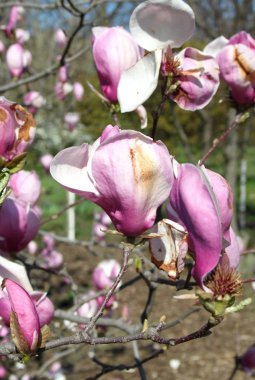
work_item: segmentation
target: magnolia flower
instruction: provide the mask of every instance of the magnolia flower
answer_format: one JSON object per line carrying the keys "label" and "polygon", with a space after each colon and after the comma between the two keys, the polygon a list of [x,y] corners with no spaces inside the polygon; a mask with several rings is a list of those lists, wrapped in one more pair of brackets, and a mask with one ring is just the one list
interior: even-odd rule
{"label": "magnolia flower", "polygon": [[30,36],[30,35],[29,31],[19,28],[15,30],[15,34],[16,40],[18,43],[23,44],[29,40]]}
{"label": "magnolia flower", "polygon": [[94,236],[97,241],[102,241],[105,237],[105,231],[110,225],[112,223],[111,220],[107,214],[103,211],[99,213],[96,213],[95,216],[95,222],[93,228],[93,232]]}
{"label": "magnolia flower", "polygon": [[197,167],[191,164],[183,164],[178,166],[178,172],[173,185],[170,196],[170,201],[171,205],[178,216],[178,220],[182,223],[188,233],[188,239],[189,247],[194,253],[195,262],[193,275],[199,285],[203,287],[203,282],[207,274],[211,272],[219,262],[222,252],[231,241],[230,236],[230,225],[232,217],[233,207],[233,201],[231,189],[226,181],[218,174],[202,168]]}
{"label": "magnolia flower", "polygon": [[[15,263],[0,256],[0,283],[5,277],[13,281],[25,290],[30,296],[33,301],[39,316],[40,327],[50,323],[53,318],[54,314],[54,307],[52,303],[48,297],[46,297],[46,293],[39,291],[33,291],[33,289],[28,278],[25,268],[22,265]],[[8,298],[8,294],[4,291],[0,291],[0,315],[4,320],[7,326],[11,325],[10,324],[10,318],[11,308],[10,299]]]}
{"label": "magnolia flower", "polygon": [[114,259],[109,259],[111,260],[104,260],[99,263],[95,268],[93,271],[92,276],[92,282],[94,287],[98,290],[103,290],[103,289],[111,287],[120,271],[120,266],[118,262]]}
{"label": "magnolia flower", "polygon": [[68,81],[68,77],[69,77],[68,73],[68,69],[67,65],[64,65],[60,67],[58,71],[57,77],[59,82],[63,82],[64,83]]}
{"label": "magnolia flower", "polygon": [[69,131],[73,131],[77,126],[80,120],[80,116],[78,112],[68,112],[64,117],[65,123],[66,123],[69,130]]}
{"label": "magnolia flower", "polygon": [[164,75],[172,74],[172,86],[176,87],[170,95],[171,98],[183,109],[192,111],[203,108],[209,103],[219,87],[219,68],[215,59],[194,48],[186,48],[173,58],[172,56],[166,58],[166,62],[164,62],[165,70]]}
{"label": "magnolia flower", "polygon": [[11,34],[15,28],[17,23],[18,22],[22,19],[22,15],[26,12],[25,11],[24,7],[20,6],[13,6],[10,11],[9,19],[8,23],[5,28],[5,32],[8,38]]}
{"label": "magnolia flower", "polygon": [[65,46],[67,42],[67,38],[65,32],[61,29],[57,29],[54,35],[54,39],[58,47],[61,48],[65,47]]}
{"label": "magnolia flower", "polygon": [[24,52],[22,45],[18,43],[14,43],[16,44],[11,44],[6,53],[6,60],[7,66],[12,77],[19,78],[20,78],[23,72],[24,68],[24,64],[23,60]]}
{"label": "magnolia flower", "polygon": [[38,176],[35,171],[28,171],[22,170],[17,173],[13,174],[11,177],[8,185],[12,188],[12,195],[15,199],[33,206],[35,205],[39,198],[41,190],[41,185],[40,180]]}
{"label": "magnolia flower", "polygon": [[39,348],[41,339],[40,324],[39,317],[34,303],[32,299],[28,293],[19,285],[15,282],[9,279],[5,279],[2,284],[2,288],[6,288],[7,293],[10,304],[10,325],[13,339],[16,346],[19,352],[25,355],[29,355],[34,352]]}
{"label": "magnolia flower", "polygon": [[37,91],[29,91],[29,92],[25,94],[23,100],[25,105],[31,113],[35,114],[38,110],[40,108],[46,104],[46,101],[44,97]]}
{"label": "magnolia flower", "polygon": [[159,141],[155,142],[150,138],[138,132],[132,131],[121,131],[118,126],[107,125],[100,138],[91,146],[84,144],[78,147],[67,148],[60,152],[54,159],[51,166],[51,176],[68,190],[76,193],[92,201],[102,207],[110,217],[117,230],[128,236],[135,236],[143,233],[146,229],[151,228],[154,223],[158,206],[163,203],[169,194],[173,178],[172,167],[172,159],[163,143]]}
{"label": "magnolia flower", "polygon": [[130,34],[121,27],[96,27],[92,29],[92,50],[93,56],[100,82],[102,91],[105,97],[112,103],[117,103],[118,100],[117,95],[117,89],[121,74],[127,69],[136,63],[141,57],[142,52]]}
{"label": "magnolia flower", "polygon": [[35,134],[35,122],[31,114],[24,109],[24,108],[17,104],[9,101],[5,97],[0,97],[0,156],[8,161],[11,160],[16,156],[24,152],[32,142]]}
{"label": "magnolia flower", "polygon": [[221,75],[223,79],[228,85],[230,87],[231,93],[236,102],[243,104],[253,104],[255,100],[255,40],[247,32],[242,31],[232,37],[218,55],[218,61]]}
{"label": "magnolia flower", "polygon": [[194,19],[194,14],[191,8],[183,0],[148,0],[138,5],[133,12],[130,19],[130,31],[135,41],[143,48],[151,52],[146,55],[133,66],[122,74],[118,88],[118,98],[122,112],[127,112],[132,111],[147,100],[156,88],[157,86],[163,51],[170,47],[172,48],[179,47],[192,36],[195,24]]}
{"label": "magnolia flower", "polygon": [[58,100],[63,101],[66,97],[67,95],[73,91],[73,86],[68,82],[64,83],[60,82],[57,82],[54,88],[54,91],[56,96]]}
{"label": "magnolia flower", "polygon": [[40,212],[38,208],[34,207],[30,208],[29,204],[20,201],[13,198],[9,197],[4,202],[1,207],[0,212],[0,249],[5,252],[15,253],[21,250],[26,247],[29,242],[34,239],[39,229],[40,216]]}
{"label": "magnolia flower", "polygon": [[[96,299],[97,298],[94,298],[89,301],[85,302],[77,310],[77,314],[82,317],[87,318],[89,319],[93,317],[98,309],[98,305]],[[84,295],[84,298],[91,297],[89,296],[94,297],[92,296],[96,294],[94,291],[89,291],[88,293]]]}
{"label": "magnolia flower", "polygon": [[49,172],[50,168],[50,165],[53,159],[53,156],[50,154],[46,154],[40,157],[40,162],[46,172]]}
{"label": "magnolia flower", "polygon": [[76,100],[77,101],[81,101],[83,97],[84,93],[84,89],[83,85],[79,82],[74,82],[73,86],[73,90],[74,96]]}

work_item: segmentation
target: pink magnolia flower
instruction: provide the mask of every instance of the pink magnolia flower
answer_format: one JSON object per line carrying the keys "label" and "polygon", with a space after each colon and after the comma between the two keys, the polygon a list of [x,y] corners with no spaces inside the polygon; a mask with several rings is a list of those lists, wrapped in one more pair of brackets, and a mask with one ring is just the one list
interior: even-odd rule
{"label": "pink magnolia flower", "polygon": [[69,78],[67,65],[64,65],[60,67],[58,71],[57,77],[59,82],[60,82],[64,83],[68,81],[68,77]]}
{"label": "pink magnolia flower", "polygon": [[33,171],[29,172],[29,171],[22,170],[17,173],[13,174],[10,179],[9,184],[12,190],[12,196],[16,199],[29,205],[34,206],[38,200],[40,195],[41,187],[40,179],[37,174]]}
{"label": "pink magnolia flower", "polygon": [[53,156],[50,154],[46,154],[40,157],[40,162],[46,172],[49,172],[50,168],[50,165],[53,159]]}
{"label": "pink magnolia flower", "polygon": [[42,250],[41,254],[43,258],[44,262],[42,265],[45,269],[49,269],[58,270],[62,268],[63,266],[64,261],[63,256],[61,253],[55,250],[50,250],[46,248]]}
{"label": "pink magnolia flower", "polygon": [[54,91],[56,96],[58,100],[63,101],[66,97],[67,95],[73,91],[73,86],[68,82],[64,83],[60,82],[57,82],[54,88]]}
{"label": "pink magnolia flower", "polygon": [[33,240],[29,242],[26,248],[30,255],[35,255],[38,249],[38,244],[36,243],[37,242]]}
{"label": "pink magnolia flower", "polygon": [[188,238],[189,247],[194,252],[195,260],[193,275],[199,285],[203,287],[203,281],[207,274],[211,272],[216,266],[220,259],[222,251],[230,244],[230,225],[232,217],[233,202],[231,189],[226,181],[219,174],[195,166],[191,164],[183,164],[178,166],[178,173],[173,185],[170,196],[170,202],[179,219],[186,229],[189,235]]}
{"label": "pink magnolia flower", "polygon": [[6,53],[6,61],[8,69],[12,77],[19,78],[20,78],[23,72],[24,68],[23,55],[24,57],[24,50],[21,44],[17,43],[10,45]]}
{"label": "pink magnolia flower", "polygon": [[114,259],[109,259],[111,260],[104,260],[99,263],[95,268],[93,271],[92,276],[92,281],[93,285],[96,289],[100,290],[111,287],[120,271],[120,266],[118,262]]}
{"label": "pink magnolia flower", "polygon": [[83,85],[79,82],[74,82],[73,86],[73,90],[74,96],[77,101],[81,101],[83,97],[84,93],[84,89]]}
{"label": "pink magnolia flower", "polygon": [[[186,48],[178,54],[175,58],[167,56],[165,66],[167,66],[164,75],[173,74],[173,86],[176,85],[176,90],[169,96],[183,109],[192,111],[203,108],[209,103],[219,87],[219,68],[217,62],[213,57],[206,55],[198,50],[193,48]],[[171,67],[171,60],[176,60],[177,66]],[[167,55],[168,52],[164,53]]]}
{"label": "pink magnolia flower", "polygon": [[25,12],[25,9],[21,6],[13,6],[10,11],[9,19],[8,23],[5,28],[5,32],[7,37],[10,37],[11,34],[15,28],[17,23],[22,20],[22,16]]}
{"label": "pink magnolia flower", "polygon": [[12,159],[19,154],[24,152],[32,142],[35,134],[35,122],[31,114],[27,112],[24,108],[17,104],[9,101],[5,97],[0,97],[0,156],[8,161]]}
{"label": "pink magnolia flower", "polygon": [[61,48],[65,47],[65,46],[67,42],[67,38],[65,32],[61,29],[57,29],[54,35],[54,39],[58,47]]}
{"label": "pink magnolia flower", "polygon": [[23,100],[25,105],[31,113],[35,114],[38,110],[40,108],[46,104],[46,101],[44,97],[37,91],[29,91],[29,92],[25,94]]}
{"label": "pink magnolia flower", "polygon": [[239,104],[253,104],[255,100],[255,40],[246,32],[242,31],[233,36],[223,48],[217,57],[222,78],[229,86],[233,97]]}
{"label": "pink magnolia flower", "polygon": [[32,299],[30,295],[19,285],[15,282],[9,279],[5,279],[3,283],[2,282],[2,287],[6,289],[10,303],[11,309],[11,320],[10,324],[12,333],[12,337],[16,346],[20,352],[26,355],[29,355],[37,350],[40,345],[40,340],[41,336],[40,327],[39,317],[36,308]]}
{"label": "pink magnolia flower", "polygon": [[23,44],[29,40],[30,36],[30,35],[29,31],[19,28],[18,27],[15,31],[15,34],[16,40],[19,44]]}
{"label": "pink magnolia flower", "polygon": [[[82,317],[90,319],[91,318],[94,316],[98,309],[98,305],[96,299],[91,299],[90,301],[86,302],[81,306],[77,309],[77,314]],[[85,296],[84,294],[85,298],[91,295],[91,297],[96,294],[94,291],[89,291]]]}
{"label": "pink magnolia flower", "polygon": [[122,72],[136,63],[141,57],[142,51],[129,33],[121,27],[96,27],[92,29],[92,50],[93,56],[100,82],[102,91],[104,95],[111,103],[115,103],[118,101],[117,96],[117,88]]}
{"label": "pink magnolia flower", "polygon": [[117,126],[108,125],[104,130],[100,138],[91,146],[84,144],[78,147],[68,148],[58,153],[51,164],[51,176],[68,190],[76,193],[94,202],[103,208],[110,217],[117,230],[128,236],[135,236],[142,233],[154,224],[157,208],[165,201],[169,194],[173,179],[172,166],[172,159],[165,145],[159,141],[155,142],[150,138],[138,132],[129,130],[124,132]]}
{"label": "pink magnolia flower", "polygon": [[46,293],[41,291],[33,291],[30,295],[34,303],[39,317],[40,327],[42,327],[46,325],[49,325],[54,317],[54,313],[55,311],[54,306],[51,300],[48,298]]}
{"label": "pink magnolia flower", "polygon": [[40,215],[39,209],[35,207],[30,208],[29,205],[13,198],[9,197],[4,202],[1,207],[0,212],[0,249],[5,252],[10,252],[14,253],[19,251],[26,247],[29,242],[34,239],[39,229]]}
{"label": "pink magnolia flower", "polygon": [[77,126],[80,120],[80,116],[78,112],[68,112],[64,117],[65,123],[66,123],[69,130],[69,131],[73,131]]}

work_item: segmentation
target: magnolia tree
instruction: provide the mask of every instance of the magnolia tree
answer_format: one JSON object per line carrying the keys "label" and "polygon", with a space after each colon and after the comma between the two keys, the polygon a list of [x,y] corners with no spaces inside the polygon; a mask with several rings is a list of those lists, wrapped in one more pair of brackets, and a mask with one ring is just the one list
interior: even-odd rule
{"label": "magnolia tree", "polygon": [[[0,280],[0,353],[1,357],[0,378],[25,379],[65,377],[62,366],[64,360],[82,346],[125,345],[131,341],[134,364],[99,361],[94,350],[87,358],[99,366],[100,373],[91,378],[98,378],[109,372],[138,368],[136,378],[149,379],[143,364],[161,355],[169,348],[207,336],[226,318],[225,329],[228,325],[227,314],[240,311],[252,301],[243,296],[243,285],[253,279],[244,278],[238,270],[241,254],[245,252],[244,242],[232,225],[235,202],[232,189],[226,179],[207,165],[207,161],[240,125],[252,116],[255,100],[255,39],[243,29],[229,38],[220,36],[198,49],[189,45],[195,29],[195,13],[184,0],[149,0],[133,6],[128,31],[122,26],[105,26],[105,21],[98,10],[105,3],[70,1],[65,2],[6,5],[1,6],[6,12],[1,28],[2,71],[6,73],[0,92],[9,96],[0,98],[0,203]],[[188,113],[201,110],[213,101],[221,82],[225,84],[223,114],[228,106],[233,118],[222,134],[214,137],[212,144],[198,162],[183,162],[182,157],[171,155],[171,147],[157,139],[164,105],[175,105]],[[39,157],[38,149],[34,156],[45,172],[48,182],[58,181],[59,186],[77,195],[80,200],[66,206],[48,219],[40,219],[45,210],[39,207],[41,188],[40,178],[34,170],[23,169],[30,150],[33,155],[33,139],[36,147],[36,121],[39,136],[46,124],[53,104],[62,113],[61,123],[67,134],[73,134],[82,122],[81,108],[90,111],[84,95],[84,83],[98,102],[97,109],[108,108],[109,116],[103,123],[95,141],[88,142],[91,136],[75,135],[76,146],[70,146],[70,141],[58,139],[53,150],[47,150]],[[34,56],[26,46],[33,37],[33,25],[28,17],[31,10],[43,12],[57,12],[58,18],[65,13],[71,26],[76,23],[72,31],[56,29],[50,38],[55,46],[54,63],[38,72],[33,69]],[[54,229],[46,234],[39,227],[59,217],[62,213],[85,201],[96,205],[90,240],[76,241],[59,236]],[[85,289],[70,276],[66,262],[69,253],[64,255],[57,241],[64,241],[72,255],[79,243],[88,250],[76,271],[90,265],[90,278]],[[100,85],[100,90],[85,77],[70,75],[71,67],[87,49],[91,50]],[[174,299],[169,298],[167,312],[157,320],[152,320],[151,311],[156,292],[163,285],[168,286]],[[202,309],[206,310],[205,318],[197,329],[171,336],[168,329]],[[253,345],[242,355],[237,356],[230,379],[240,369],[250,374],[255,373],[255,353]],[[148,288],[148,297],[139,305],[140,317],[131,321],[129,311],[132,302],[137,303],[136,290],[138,279]],[[194,305],[170,324],[171,309],[176,301]],[[143,104],[157,91],[160,103],[152,110]],[[61,308],[57,294],[72,292],[71,302]],[[70,53],[78,32],[85,31],[79,51]],[[132,299],[123,301],[122,290],[130,286]],[[127,113],[135,112],[137,118],[131,129]],[[51,141],[60,130],[53,127],[45,141]],[[147,348],[147,355],[141,355],[138,344],[142,341]],[[39,59],[46,60],[48,46],[44,46]],[[46,87],[39,79],[48,77],[54,78]],[[27,19],[29,31],[21,28]],[[97,247],[97,260],[91,259]],[[53,276],[62,279],[54,284]],[[129,275],[135,267],[135,277]]]}

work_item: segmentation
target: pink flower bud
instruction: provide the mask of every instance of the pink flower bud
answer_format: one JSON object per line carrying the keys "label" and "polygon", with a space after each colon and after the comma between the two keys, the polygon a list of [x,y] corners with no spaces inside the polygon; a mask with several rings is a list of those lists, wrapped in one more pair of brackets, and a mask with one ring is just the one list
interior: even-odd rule
{"label": "pink flower bud", "polygon": [[10,279],[5,279],[2,284],[2,288],[6,288],[8,296],[11,306],[11,317],[10,324],[12,333],[12,337],[17,348],[20,352],[26,355],[29,355],[37,350],[40,344],[40,336],[41,338],[39,318],[33,301],[29,294],[19,285]]}
{"label": "pink flower bud", "polygon": [[64,65],[60,67],[58,71],[58,76],[57,74],[58,81],[64,83],[68,81],[68,70],[67,65]]}
{"label": "pink flower bud", "polygon": [[[113,294],[113,297],[112,295],[108,301],[105,306],[107,310],[108,309],[111,309],[113,305],[116,300],[116,298]],[[101,307],[105,299],[105,296],[103,295],[98,297],[97,296],[96,302],[97,300],[98,307]]]}
{"label": "pink flower bud", "polygon": [[93,227],[93,233],[95,240],[99,242],[103,240],[104,240],[105,236],[105,231],[104,233],[105,227],[106,226],[100,223],[95,223]]}
{"label": "pink flower bud", "polygon": [[31,255],[35,255],[36,251],[37,253],[38,248],[38,244],[36,243],[37,242],[33,240],[29,242],[26,248],[29,254]]}
{"label": "pink flower bud", "polygon": [[70,83],[66,82],[68,83],[57,82],[54,88],[55,96],[56,94],[57,99],[63,101],[67,95],[73,91],[73,87]]}
{"label": "pink flower bud", "polygon": [[5,28],[5,32],[8,38],[11,34],[14,29],[15,29],[17,22],[21,21],[22,17],[22,16],[25,12],[25,9],[21,6],[13,6],[10,11],[10,14],[8,23]]}
{"label": "pink flower bud", "polygon": [[112,222],[108,215],[103,211],[100,214],[100,221],[105,227],[109,227],[110,226]]}
{"label": "pink flower bud", "polygon": [[24,170],[22,170],[17,173],[13,174],[10,179],[9,184],[12,190],[12,195],[18,200],[22,202],[30,204],[33,207],[38,200],[40,195],[41,185],[40,180],[37,174],[33,171],[29,172]]}
{"label": "pink flower bud", "polygon": [[[93,317],[95,314],[98,308],[98,305],[96,299],[93,299],[89,301],[84,303],[82,306],[77,309],[77,314],[82,317],[89,318]],[[85,296],[84,294],[85,298],[87,296],[91,296],[95,295],[95,292],[93,291],[89,291]]]}
{"label": "pink flower bud", "polygon": [[16,39],[19,44],[23,44],[28,41],[30,37],[30,33],[26,30],[19,28],[15,30],[15,35]]}
{"label": "pink flower bud", "polygon": [[165,201],[169,194],[173,180],[172,159],[165,145],[159,141],[155,142],[150,138],[136,131],[121,131],[117,126],[113,127],[109,125],[105,129],[99,139],[91,146],[84,144],[79,147],[71,147],[60,152],[54,159],[51,166],[51,176],[67,189],[85,197],[102,207],[111,219],[117,230],[128,236],[135,236],[142,233],[154,224],[157,208]]}
{"label": "pink flower bud", "polygon": [[0,97],[0,154],[4,159],[8,161],[13,159],[17,155],[24,152],[33,140],[35,133],[35,123],[33,118],[31,114],[27,112],[24,108],[17,104],[9,101],[5,97]]}
{"label": "pink flower bud", "polygon": [[215,268],[220,259],[221,253],[230,242],[230,234],[229,230],[233,211],[232,198],[231,190],[227,182],[218,174],[190,164],[183,164],[178,166],[178,172],[170,194],[170,201],[171,205],[189,234],[189,247],[194,252],[195,260],[193,275],[200,286],[203,286],[203,280],[207,274]]}
{"label": "pink flower bud", "polygon": [[41,253],[43,257],[44,263],[41,265],[46,269],[58,270],[61,269],[63,267],[64,259],[63,260],[63,255],[59,252],[55,250],[53,250],[43,249]]}
{"label": "pink flower bud", "polygon": [[27,93],[24,96],[23,100],[25,105],[31,113],[35,114],[38,110],[40,108],[46,104],[46,100],[45,99],[38,91],[31,91]]}
{"label": "pink flower bud", "polygon": [[64,48],[67,42],[67,38],[65,32],[61,29],[57,29],[54,35],[54,39],[56,43],[59,48]]}
{"label": "pink flower bud", "polygon": [[55,246],[55,241],[53,237],[49,235],[45,234],[43,237],[43,241],[46,246],[47,250],[53,250],[53,249]]}
{"label": "pink flower bud", "polygon": [[120,267],[119,263],[115,260],[113,259],[109,259],[111,260],[104,260],[97,265],[92,274],[92,279],[93,285],[96,289],[100,290],[111,287],[116,278],[120,271]]}
{"label": "pink flower bud", "polygon": [[6,53],[6,60],[7,66],[12,77],[19,78],[20,78],[23,72],[24,68],[24,63],[23,59],[24,53],[23,47],[18,43],[16,43],[11,45],[8,49]]}
{"label": "pink flower bud", "polygon": [[1,238],[0,243],[0,249],[6,252],[17,252],[21,250],[26,247],[29,242],[34,239],[39,229],[39,224],[40,218],[38,209],[36,207],[30,208],[29,205],[15,199],[7,198],[1,207],[0,212],[0,234]]}
{"label": "pink flower bud", "polygon": [[40,162],[46,172],[49,172],[50,166],[53,159],[53,156],[50,154],[46,154],[42,156],[41,155]]}
{"label": "pink flower bud", "polygon": [[77,101],[81,101],[83,97],[84,93],[84,89],[83,85],[79,82],[75,82],[73,85],[73,90],[74,96]]}
{"label": "pink flower bud", "polygon": [[75,112],[68,112],[64,117],[65,123],[66,123],[69,130],[69,131],[73,131],[77,126],[80,120],[80,116],[79,113]]}
{"label": "pink flower bud", "polygon": [[4,366],[0,365],[0,379],[4,379],[7,375],[7,372]]}
{"label": "pink flower bud", "polygon": [[96,27],[92,29],[93,38],[92,36],[93,56],[98,74],[102,90],[104,95],[110,102],[115,103],[118,101],[117,96],[117,89],[121,74],[137,62],[142,57],[142,51],[129,33],[121,27],[114,27],[110,28],[104,27]]}

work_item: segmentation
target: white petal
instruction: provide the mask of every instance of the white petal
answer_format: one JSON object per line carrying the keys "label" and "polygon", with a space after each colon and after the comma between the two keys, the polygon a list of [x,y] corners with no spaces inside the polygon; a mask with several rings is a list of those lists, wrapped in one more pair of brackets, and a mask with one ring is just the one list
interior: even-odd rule
{"label": "white petal", "polygon": [[134,110],[143,103],[147,100],[157,87],[159,73],[161,61],[162,53],[161,49],[154,52],[146,55],[133,66],[122,74],[120,80],[118,87],[118,99],[120,104],[121,112],[129,112]]}
{"label": "white petal", "polygon": [[203,51],[206,54],[215,58],[218,54],[225,46],[228,42],[229,40],[224,37],[225,36],[220,36],[212,41],[207,45],[205,47]]}
{"label": "white petal", "polygon": [[32,287],[28,278],[25,267],[19,264],[13,262],[1,256],[0,257],[0,283],[4,278],[8,278],[14,281],[24,288],[29,293],[33,291]]}
{"label": "white petal", "polygon": [[139,45],[147,50],[152,51],[158,49],[162,49],[167,46],[176,47],[180,46],[191,37],[194,31],[195,23],[195,17],[192,9],[183,0],[149,0],[142,3],[136,7],[130,18],[130,31],[136,41]]}
{"label": "white petal", "polygon": [[76,193],[82,195],[82,193],[92,193],[98,195],[97,191],[88,175],[87,168],[89,157],[91,151],[91,147],[87,144],[82,145],[68,148],[61,151],[56,155],[51,164],[50,172],[53,178],[67,189]]}

